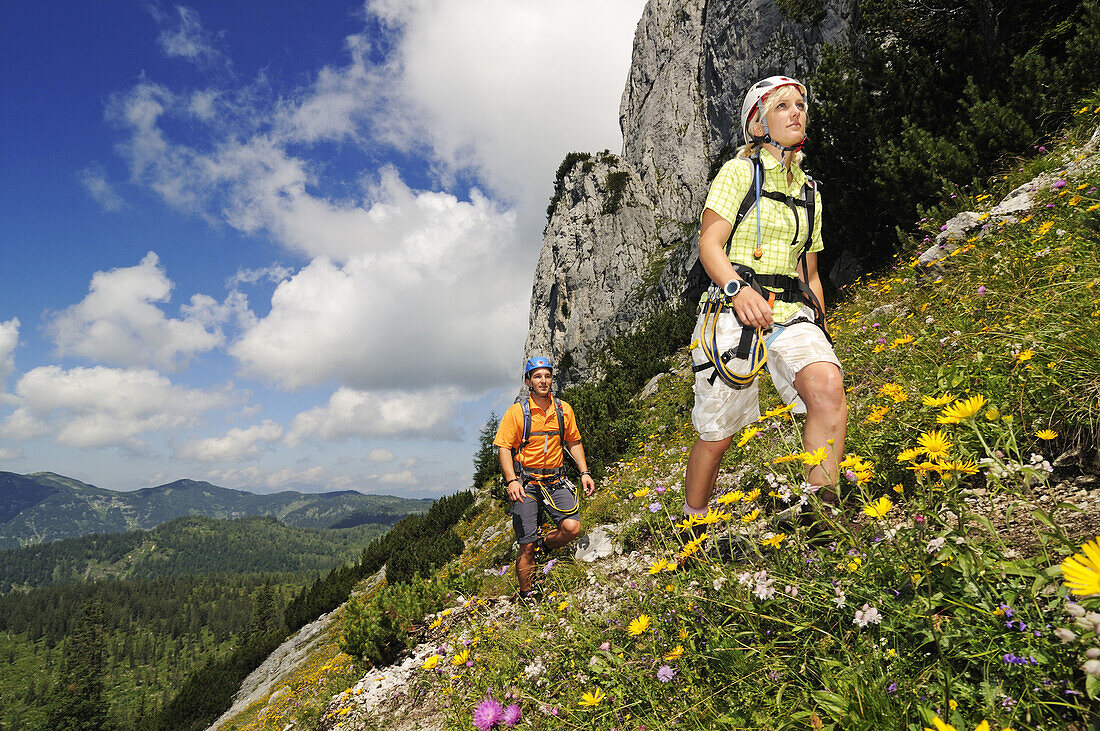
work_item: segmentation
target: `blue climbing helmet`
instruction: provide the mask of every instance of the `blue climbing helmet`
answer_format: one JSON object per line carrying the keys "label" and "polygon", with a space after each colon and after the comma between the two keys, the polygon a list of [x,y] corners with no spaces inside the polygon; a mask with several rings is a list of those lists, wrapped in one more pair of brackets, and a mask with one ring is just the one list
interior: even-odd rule
{"label": "blue climbing helmet", "polygon": [[551,362],[548,358],[541,356],[536,356],[528,359],[525,363],[523,377],[525,381],[530,375],[532,371],[542,368],[547,368],[553,371],[553,367]]}

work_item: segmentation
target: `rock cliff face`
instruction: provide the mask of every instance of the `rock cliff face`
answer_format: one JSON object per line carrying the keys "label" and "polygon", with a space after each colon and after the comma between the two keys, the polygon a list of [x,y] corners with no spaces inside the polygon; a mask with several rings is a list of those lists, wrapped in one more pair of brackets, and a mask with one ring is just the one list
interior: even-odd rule
{"label": "rock cliff face", "polygon": [[[696,259],[697,225],[714,165],[728,157],[740,142],[737,129],[741,97],[749,84],[771,74],[805,75],[817,67],[824,44],[848,44],[858,4],[853,0],[650,0],[636,30],[631,69],[619,111],[624,140],[621,158],[607,154],[576,163],[566,175],[546,229],[532,293],[527,354],[546,353],[566,367],[559,369],[559,386],[598,375],[598,353],[608,338],[639,324],[656,309],[680,295],[686,274]],[[781,13],[780,6],[800,17],[790,18]]]}

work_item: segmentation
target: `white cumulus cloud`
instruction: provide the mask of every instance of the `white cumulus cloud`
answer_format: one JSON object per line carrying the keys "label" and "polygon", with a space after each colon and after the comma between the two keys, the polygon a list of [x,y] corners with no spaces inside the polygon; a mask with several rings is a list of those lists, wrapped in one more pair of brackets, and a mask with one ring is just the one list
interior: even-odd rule
{"label": "white cumulus cloud", "polygon": [[0,395],[4,392],[6,379],[14,372],[14,353],[19,341],[19,334],[20,322],[17,317],[0,323]]}
{"label": "white cumulus cloud", "polygon": [[370,462],[381,463],[393,461],[396,457],[395,453],[389,449],[381,448],[375,448],[369,452],[366,458]]}
{"label": "white cumulus cloud", "polygon": [[157,304],[168,302],[173,288],[155,253],[149,252],[137,266],[96,272],[92,279],[88,295],[80,302],[52,316],[47,327],[60,356],[73,355],[95,362],[124,366],[151,366],[170,371],[183,367],[194,354],[208,351],[222,344],[225,338],[217,326],[232,311],[240,311],[241,303],[220,306],[206,295],[194,295],[190,305],[183,308],[183,318],[169,318]]}
{"label": "white cumulus cloud", "polygon": [[295,446],[306,440],[339,441],[353,437],[368,438],[391,437],[432,437],[440,440],[457,437],[451,422],[455,406],[461,399],[459,391],[452,387],[433,389],[421,392],[401,392],[379,393],[340,388],[330,398],[328,404],[297,414],[284,441],[289,446]]}
{"label": "white cumulus cloud", "polygon": [[504,0],[368,0],[367,9],[400,33],[391,63],[405,106],[389,106],[396,118],[387,127],[395,136],[423,134],[442,162],[455,168],[474,167],[496,194],[514,199],[534,195],[540,199],[526,204],[544,207],[555,169],[565,153],[579,148],[592,152],[605,148],[616,150],[622,145],[617,112],[629,69],[634,31],[646,0],[560,0],[551,4]]}
{"label": "white cumulus cloud", "polygon": [[209,462],[238,462],[257,457],[266,449],[271,449],[273,444],[282,438],[284,431],[283,427],[272,421],[266,419],[263,423],[245,428],[233,428],[221,436],[189,440],[176,451],[177,458]]}
{"label": "white cumulus cloud", "polygon": [[153,432],[169,433],[199,425],[207,412],[232,405],[237,397],[225,390],[191,389],[175,385],[163,375],[147,369],[120,369],[103,367],[63,369],[57,366],[45,366],[31,370],[20,378],[14,391],[15,410],[0,424],[0,437],[16,440],[25,440],[50,433],[60,445],[76,448],[118,447],[140,452],[148,446],[141,437]]}
{"label": "white cumulus cloud", "polygon": [[245,373],[292,389],[333,380],[355,389],[422,389],[448,384],[481,391],[502,382],[513,370],[517,342],[522,342],[527,304],[524,287],[529,276],[507,249],[516,236],[513,219],[475,191],[468,203],[444,193],[415,193],[388,172],[378,190],[379,201],[372,206],[358,235],[370,243],[370,249],[341,263],[320,257],[278,286],[272,297],[270,312],[246,330],[230,348]]}

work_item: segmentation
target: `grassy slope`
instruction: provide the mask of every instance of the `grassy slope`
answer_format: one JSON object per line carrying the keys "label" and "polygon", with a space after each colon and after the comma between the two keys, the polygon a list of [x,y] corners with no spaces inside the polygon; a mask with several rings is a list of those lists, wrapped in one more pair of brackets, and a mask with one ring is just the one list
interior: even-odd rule
{"label": "grassy slope", "polygon": [[[629,558],[584,565],[561,555],[545,576],[546,599],[536,608],[492,609],[492,602],[442,617],[430,638],[444,649],[439,671],[423,671],[406,691],[419,700],[424,728],[470,728],[471,711],[489,694],[500,701],[509,690],[532,728],[924,728],[936,714],[967,730],[985,718],[995,728],[1063,728],[1095,724],[1100,686],[1078,671],[1087,644],[1057,642],[1052,629],[1072,626],[1056,567],[1088,535],[1065,535],[1047,510],[1026,519],[1043,541],[1024,559],[967,506],[973,488],[1009,498],[1048,477],[1042,463],[1097,432],[1100,385],[1100,270],[1098,253],[1100,167],[1088,173],[1040,193],[1041,201],[1023,220],[993,225],[947,258],[942,282],[917,276],[906,258],[894,271],[857,286],[831,317],[849,389],[849,454],[860,455],[846,481],[852,512],[876,503],[882,517],[860,516],[866,527],[855,535],[838,525],[828,545],[808,545],[801,531],[770,519],[789,488],[797,497],[802,461],[774,462],[799,452],[799,425],[781,413],[765,419],[727,456],[719,482],[715,536],[744,532],[751,541],[748,556],[724,561],[728,539],[708,540],[688,570],[670,571],[661,564],[689,551],[676,540],[685,456],[695,436],[689,422],[691,384],[683,374],[664,377],[630,457],[611,469],[597,496],[584,504],[584,523],[620,522]],[[1047,154],[1014,165],[985,191],[958,191],[922,223],[932,236],[956,210],[985,210],[1010,190],[1044,171],[1058,172],[1097,125],[1099,94],[1078,115],[1081,124]],[[484,512],[462,530],[471,540],[461,562],[486,596],[511,593],[512,577],[485,574],[512,561],[507,540],[478,541],[485,528],[506,519],[500,509]],[[350,674],[343,667],[320,691],[304,680],[269,710],[269,717],[315,719],[318,705]],[[333,705],[327,728],[372,728],[346,699]],[[949,396],[946,407],[981,396],[985,403],[958,423],[940,423],[946,409],[923,401]],[[448,661],[472,639],[472,670]],[[255,713],[232,728],[279,728]],[[994,459],[1001,478],[976,469],[981,459]],[[764,389],[764,408],[781,406],[770,387]],[[924,443],[926,450],[906,461],[902,452]],[[1046,427],[1058,432],[1052,443],[1035,436]],[[786,536],[776,549],[761,543],[777,534]],[[341,662],[332,642],[325,662]],[[914,253],[927,245],[914,239],[907,248]]]}

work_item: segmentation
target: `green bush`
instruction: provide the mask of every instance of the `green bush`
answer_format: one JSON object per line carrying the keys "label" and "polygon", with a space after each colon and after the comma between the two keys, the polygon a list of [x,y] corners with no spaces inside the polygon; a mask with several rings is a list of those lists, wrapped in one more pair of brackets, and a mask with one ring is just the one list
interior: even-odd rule
{"label": "green bush", "polygon": [[425,582],[417,574],[410,583],[387,584],[365,601],[353,596],[345,607],[344,622],[339,641],[340,649],[360,662],[368,662],[375,666],[382,666],[391,662],[404,650],[413,646],[414,640],[411,632],[424,615],[438,611],[446,595],[446,587],[437,577]]}

